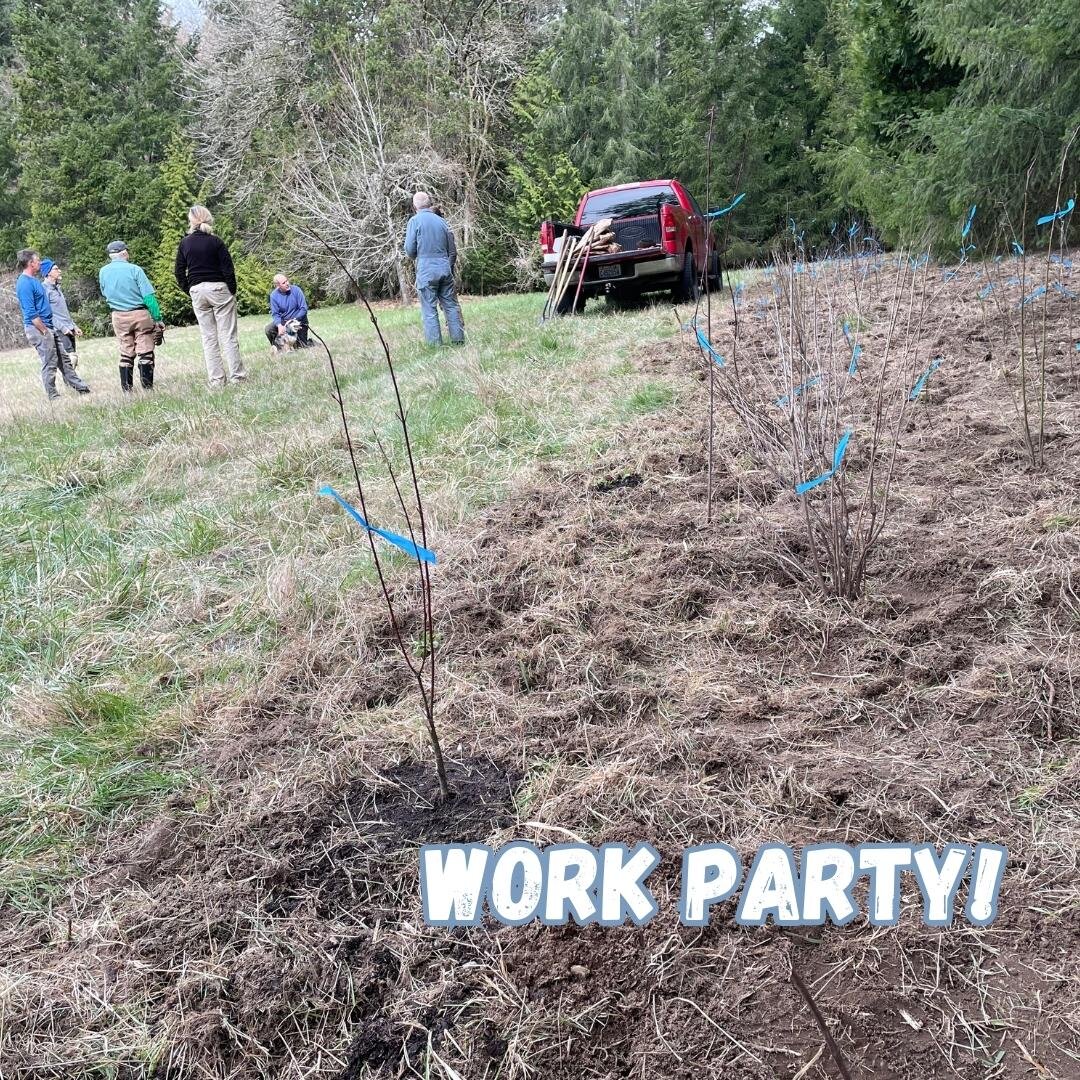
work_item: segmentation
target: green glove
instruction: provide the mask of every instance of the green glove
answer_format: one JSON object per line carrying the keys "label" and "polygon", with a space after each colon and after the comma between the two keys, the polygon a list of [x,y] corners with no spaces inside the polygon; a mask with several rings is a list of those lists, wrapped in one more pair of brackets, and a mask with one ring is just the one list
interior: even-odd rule
{"label": "green glove", "polygon": [[145,306],[155,321],[162,321],[161,311],[155,296],[150,294],[142,297]]}

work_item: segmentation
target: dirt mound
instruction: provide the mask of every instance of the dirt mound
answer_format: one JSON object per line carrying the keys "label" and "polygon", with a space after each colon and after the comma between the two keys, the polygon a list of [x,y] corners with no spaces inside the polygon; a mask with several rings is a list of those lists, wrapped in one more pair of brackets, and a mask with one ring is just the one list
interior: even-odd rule
{"label": "dirt mound", "polygon": [[[327,1077],[818,1077],[838,1075],[789,972],[802,974],[856,1075],[913,1080],[939,1076],[1070,1077],[1080,1061],[1080,887],[1077,883],[1078,707],[1073,658],[1080,618],[1076,365],[1070,361],[1071,308],[1053,304],[1049,336],[1063,345],[1051,371],[1053,405],[1045,471],[1026,470],[1011,411],[985,358],[999,329],[976,302],[974,270],[948,282],[956,316],[934,348],[951,358],[905,436],[896,513],[873,557],[868,596],[852,605],[821,599],[790,584],[770,553],[770,530],[798,530],[798,503],[776,490],[741,457],[739,433],[721,424],[715,522],[706,527],[701,361],[685,342],[640,357],[683,394],[676,411],[630,427],[596,468],[547,474],[469,526],[436,578],[443,738],[456,798],[439,805],[416,707],[392,655],[378,603],[290,648],[254,699],[207,709],[196,752],[208,772],[205,789],[179,798],[148,831],[102,848],[99,867],[46,926],[9,921],[2,1075],[61,1075],[111,1062],[122,1076]],[[909,896],[898,928],[743,929],[727,904],[707,928],[680,927],[675,910],[681,849],[713,840],[732,844],[746,860],[762,842],[1003,842],[1011,852],[998,921],[988,930],[923,928]],[[642,929],[484,925],[474,930],[427,930],[420,917],[416,849],[423,842],[565,841],[571,836],[593,843],[651,841],[664,859],[650,880],[661,913]],[[743,313],[750,343],[766,326]]]}

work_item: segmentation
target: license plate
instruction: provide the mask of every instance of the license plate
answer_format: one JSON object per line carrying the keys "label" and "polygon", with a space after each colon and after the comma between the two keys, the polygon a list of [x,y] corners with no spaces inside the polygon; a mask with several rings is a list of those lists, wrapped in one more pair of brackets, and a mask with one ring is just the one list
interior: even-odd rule
{"label": "license plate", "polygon": [[598,274],[599,278],[606,279],[618,278],[622,276],[622,265],[614,265],[612,266],[603,266],[599,267]]}

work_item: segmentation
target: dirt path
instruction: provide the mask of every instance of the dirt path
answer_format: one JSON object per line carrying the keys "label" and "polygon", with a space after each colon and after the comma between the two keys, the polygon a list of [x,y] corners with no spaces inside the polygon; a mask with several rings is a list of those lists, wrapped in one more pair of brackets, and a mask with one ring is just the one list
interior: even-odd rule
{"label": "dirt path", "polygon": [[[1077,371],[1067,363],[1068,313],[1053,317],[1065,361],[1055,368],[1047,469],[1027,470],[993,359],[999,347],[972,302],[972,281],[957,276],[951,323],[933,347],[948,359],[906,436],[898,511],[873,559],[868,597],[848,606],[810,596],[781,577],[764,536],[799,519],[788,495],[754,508],[763,481],[741,457],[737,431],[721,426],[716,522],[704,527],[703,387],[698,354],[681,340],[637,359],[680,390],[679,408],[626,430],[599,469],[550,475],[484,515],[446,560],[438,581],[445,742],[458,797],[438,806],[415,711],[377,605],[288,648],[260,694],[244,703],[202,702],[192,749],[207,770],[206,789],[179,800],[145,833],[107,845],[100,866],[47,926],[2,926],[11,951],[0,1075],[72,1075],[59,1062],[114,1061],[124,1076],[577,1078],[838,1077],[812,1018],[789,978],[793,966],[809,985],[856,1077],[1068,1078],[1080,1070],[1080,879],[1077,872],[1078,712],[1075,655],[1080,617]],[[723,840],[747,858],[762,842],[998,842],[1010,849],[999,919],[989,930],[923,928],[908,894],[901,926],[752,930],[734,925],[730,904],[703,930],[678,925],[678,856],[686,845]],[[569,833],[590,843],[651,841],[664,858],[651,880],[661,913],[642,930],[485,926],[473,931],[425,930],[419,915],[416,845],[432,841],[564,841]]]}

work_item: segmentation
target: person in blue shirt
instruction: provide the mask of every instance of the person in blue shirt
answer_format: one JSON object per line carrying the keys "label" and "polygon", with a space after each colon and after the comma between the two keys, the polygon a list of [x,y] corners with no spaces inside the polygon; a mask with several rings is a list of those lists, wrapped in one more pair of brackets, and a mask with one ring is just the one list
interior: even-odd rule
{"label": "person in blue shirt", "polygon": [[405,240],[405,254],[416,262],[416,287],[420,302],[425,339],[430,345],[441,345],[442,339],[438,310],[439,305],[443,310],[451,343],[459,344],[464,342],[464,325],[460,306],[456,294],[453,275],[457,252],[453,234],[440,214],[433,210],[431,196],[425,192],[417,192],[413,198],[414,215],[408,223]]}
{"label": "person in blue shirt", "polygon": [[308,307],[305,295],[300,287],[292,283],[284,273],[278,273],[274,279],[274,287],[269,296],[269,302],[271,321],[264,330],[271,346],[275,345],[279,337],[285,333],[287,324],[294,319],[301,324],[297,332],[297,346],[301,348],[313,347],[314,343],[308,339]]}
{"label": "person in blue shirt", "polygon": [[126,393],[133,392],[133,374],[137,357],[142,389],[153,389],[155,364],[155,348],[163,336],[164,325],[154,288],[142,268],[129,261],[128,249],[124,241],[116,240],[108,244],[106,250],[110,261],[98,271],[99,288],[111,311],[112,326],[119,344],[121,389]]}
{"label": "person in blue shirt", "polygon": [[41,362],[41,377],[48,400],[57,400],[60,396],[54,384],[58,368],[66,385],[80,394],[89,394],[90,388],[75,372],[67,358],[67,351],[59,346],[51,307],[43,283],[36,277],[41,265],[40,254],[32,249],[23,249],[17,255],[18,276],[15,289],[23,317],[26,338],[36,351]]}

